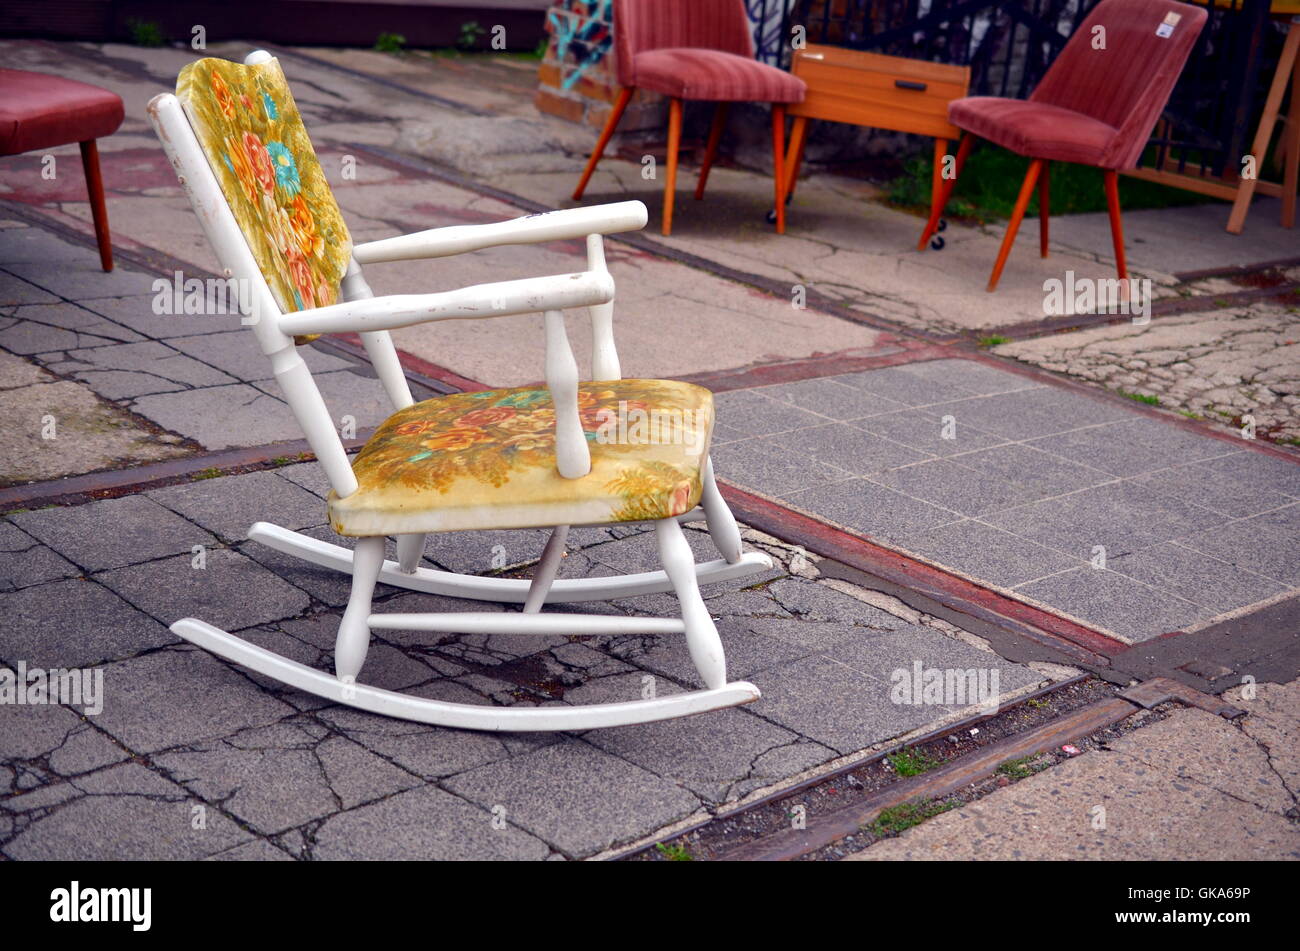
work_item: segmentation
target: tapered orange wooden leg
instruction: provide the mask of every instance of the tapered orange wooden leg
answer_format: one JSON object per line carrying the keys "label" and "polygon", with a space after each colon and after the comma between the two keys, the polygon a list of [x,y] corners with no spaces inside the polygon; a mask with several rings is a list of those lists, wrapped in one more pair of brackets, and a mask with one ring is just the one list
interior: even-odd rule
{"label": "tapered orange wooden leg", "polygon": [[805,149],[808,117],[804,116],[796,116],[792,123],[790,140],[786,153],[786,181],[785,194],[787,202],[794,193]]}
{"label": "tapered orange wooden leg", "polygon": [[93,222],[103,270],[108,272],[113,270],[112,247],[96,141],[88,140],[80,143],[80,148]]}
{"label": "tapered orange wooden leg", "polygon": [[948,140],[943,138],[936,138],[934,144],[931,197],[931,205],[932,209],[938,205],[943,188],[942,165],[947,153]]}
{"label": "tapered orange wooden leg", "polygon": [[571,197],[575,200],[580,199],[620,120],[634,92],[633,87],[624,87],[609,116],[577,186]]}
{"label": "tapered orange wooden leg", "polygon": [[785,233],[785,171],[784,167],[785,145],[785,124],[786,112],[784,104],[773,103],[772,108],[772,128],[774,175],[774,191],[777,234]]}
{"label": "tapered orange wooden leg", "polygon": [[703,161],[700,171],[695,194],[696,200],[701,200],[704,194],[709,173],[716,156],[720,140],[725,127],[729,103],[719,102],[716,107]]}
{"label": "tapered orange wooden leg", "polygon": [[975,137],[968,132],[961,137],[951,178],[944,178],[941,192],[937,200],[933,201],[929,219],[917,246],[917,250],[924,250],[937,228],[939,221],[951,195],[954,186],[974,143]]}
{"label": "tapered orange wooden leg", "polygon": [[1120,280],[1126,281],[1128,277],[1124,247],[1124,242],[1118,190],[1118,173],[1114,170],[1104,170],[1104,182],[1118,276]]}
{"label": "tapered orange wooden leg", "polygon": [[1041,257],[1045,258],[1049,257],[1049,247],[1050,169],[1050,163],[1044,159],[1039,183],[1040,250]]}
{"label": "tapered orange wooden leg", "polygon": [[1012,247],[1020,225],[1033,192],[1043,165],[1043,159],[1033,159],[1030,164],[1023,182],[997,258],[986,289],[990,292],[995,290]]}
{"label": "tapered orange wooden leg", "polygon": [[671,234],[672,221],[675,193],[677,165],[683,114],[683,101],[673,97],[670,101],[669,116],[669,126],[666,163],[667,165],[661,231],[666,236]]}

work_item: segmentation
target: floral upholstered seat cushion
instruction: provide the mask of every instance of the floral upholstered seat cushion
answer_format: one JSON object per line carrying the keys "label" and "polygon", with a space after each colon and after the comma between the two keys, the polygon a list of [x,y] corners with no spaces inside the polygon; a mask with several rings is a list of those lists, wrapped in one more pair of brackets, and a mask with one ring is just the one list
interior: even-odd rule
{"label": "floral upholstered seat cushion", "polygon": [[186,66],[178,76],[177,94],[223,193],[280,310],[287,313],[335,303],[353,250],[350,235],[312,146],[280,66],[275,59],[251,66],[207,57]]}
{"label": "floral upholstered seat cushion", "polygon": [[545,387],[512,388],[437,397],[401,410],[385,421],[353,460],[359,489],[345,498],[329,495],[330,518],[336,532],[350,537],[472,529],[542,527],[665,518],[687,512],[700,501],[702,472],[713,424],[713,394],[700,387],[676,381],[624,380],[580,384],[579,409],[593,464],[588,476],[566,480],[556,469],[554,407]]}

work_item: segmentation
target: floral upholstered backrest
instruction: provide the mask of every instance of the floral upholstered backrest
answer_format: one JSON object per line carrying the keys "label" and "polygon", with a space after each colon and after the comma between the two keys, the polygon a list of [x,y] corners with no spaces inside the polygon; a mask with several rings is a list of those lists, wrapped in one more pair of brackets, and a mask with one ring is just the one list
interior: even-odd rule
{"label": "floral upholstered backrest", "polygon": [[281,311],[287,313],[335,303],[351,254],[353,242],[316,156],[280,66],[274,58],[253,66],[207,57],[186,66],[178,76],[177,95],[236,220]]}

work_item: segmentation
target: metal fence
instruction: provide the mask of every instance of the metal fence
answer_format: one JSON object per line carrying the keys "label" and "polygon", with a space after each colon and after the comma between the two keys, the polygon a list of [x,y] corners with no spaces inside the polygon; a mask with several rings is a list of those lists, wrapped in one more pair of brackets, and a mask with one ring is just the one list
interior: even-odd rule
{"label": "metal fence", "polygon": [[[757,58],[775,65],[787,66],[795,28],[802,27],[806,41],[972,67],[972,94],[1026,98],[1097,0],[785,0],[745,0],[754,27]],[[1147,163],[1171,164],[1180,170],[1209,172],[1220,175],[1249,149],[1248,132],[1256,126],[1269,80],[1280,56],[1283,34],[1269,21],[1268,0],[1221,0],[1223,7],[1208,0],[1187,0],[1208,10],[1209,18],[1152,141]]]}

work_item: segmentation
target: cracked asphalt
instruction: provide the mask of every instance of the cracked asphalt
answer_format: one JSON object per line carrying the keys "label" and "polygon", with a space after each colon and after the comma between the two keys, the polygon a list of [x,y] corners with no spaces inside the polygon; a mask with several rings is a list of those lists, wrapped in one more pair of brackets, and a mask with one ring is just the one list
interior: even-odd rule
{"label": "cracked asphalt", "polygon": [[[103,711],[85,716],[73,705],[0,705],[0,854],[13,858],[577,859],[599,856],[796,781],[800,776],[971,713],[975,707],[891,704],[892,674],[919,659],[929,666],[997,668],[1004,702],[1072,672],[1065,668],[1009,663],[973,635],[839,579],[821,578],[817,559],[749,529],[746,541],[772,553],[782,565],[743,589],[717,584],[704,592],[717,619],[733,676],[753,680],[765,695],[754,705],[686,719],[577,734],[484,735],[386,719],[302,694],[175,641],[163,624],[186,614],[203,617],[301,662],[328,668],[347,578],[288,560],[243,539],[241,527],[270,494],[288,523],[325,538],[323,484],[313,463],[274,470],[202,481],[70,508],[19,513],[3,524],[15,556],[0,558],[8,593],[0,595],[10,625],[0,662],[47,668],[73,665],[104,670]],[[535,704],[612,702],[695,688],[695,676],[681,640],[635,637],[435,636],[390,631],[376,638],[363,676],[367,682],[424,696],[471,703]],[[652,537],[635,526],[572,532],[562,577],[647,569],[652,564]],[[486,571],[503,543],[512,563],[528,563],[541,551],[542,532],[443,535],[428,550],[433,563],[452,570]],[[458,601],[383,589],[378,611],[464,610]],[[611,612],[651,614],[671,609],[670,598],[650,596],[607,605]],[[699,555],[712,544],[697,524],[686,535]],[[129,527],[85,543],[87,529],[102,524]]]}

